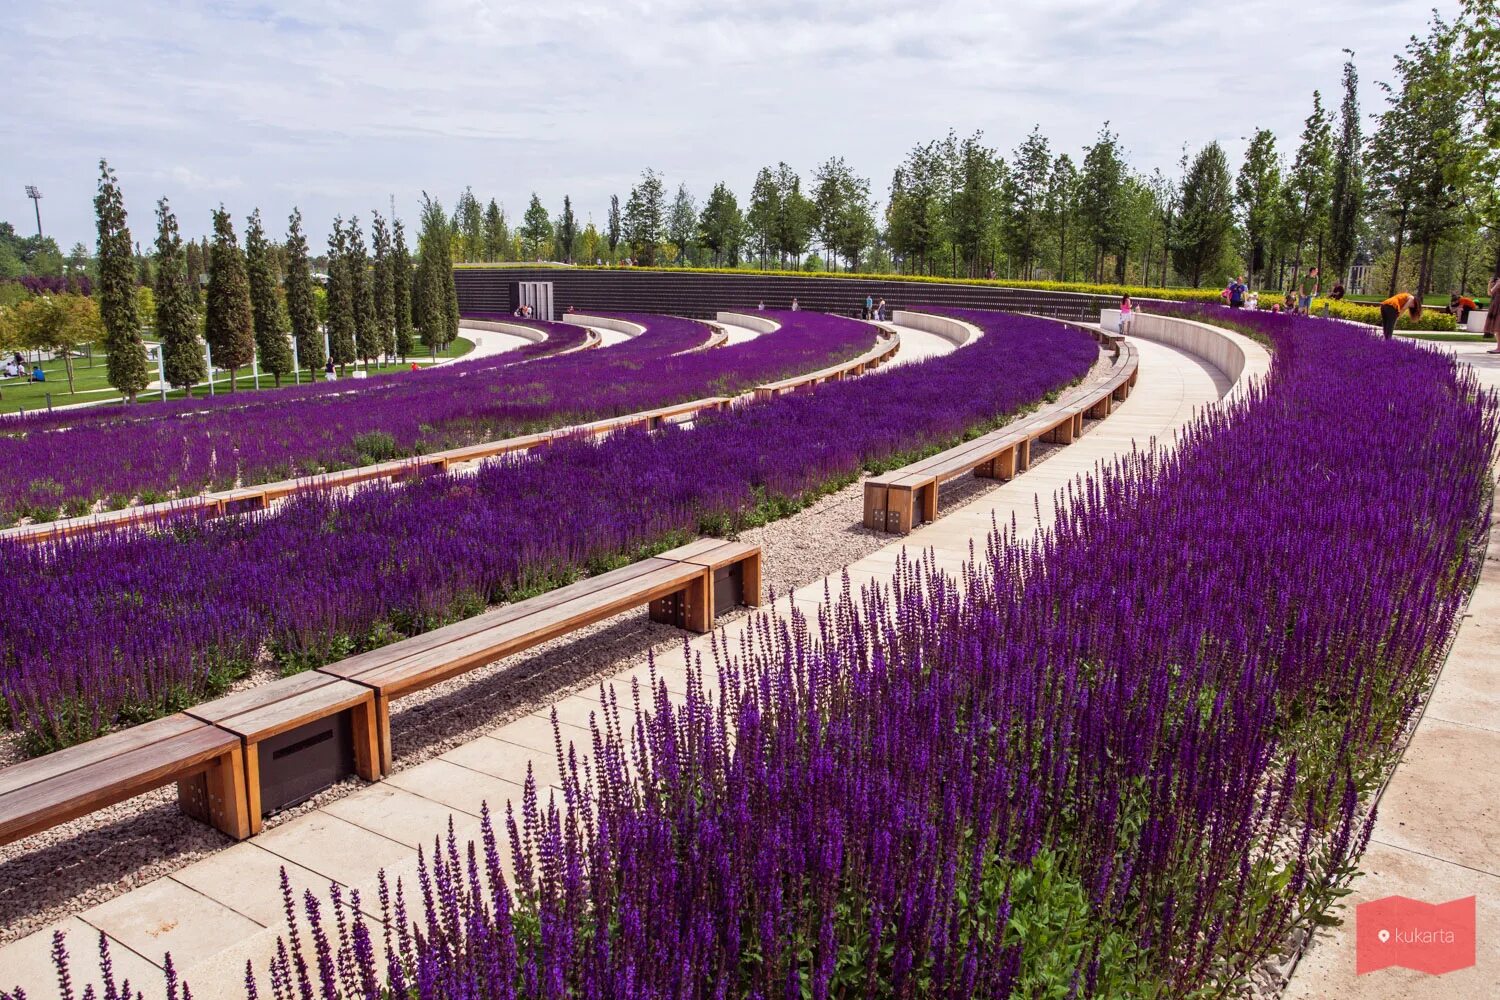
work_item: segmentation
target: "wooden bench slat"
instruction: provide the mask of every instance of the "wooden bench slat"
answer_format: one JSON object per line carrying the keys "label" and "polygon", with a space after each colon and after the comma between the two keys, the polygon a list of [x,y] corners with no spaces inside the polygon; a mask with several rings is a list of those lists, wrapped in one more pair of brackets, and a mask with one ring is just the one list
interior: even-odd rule
{"label": "wooden bench slat", "polygon": [[150,746],[204,727],[203,722],[178,713],[104,736],[0,769],[0,795],[5,795],[30,785],[51,780],[69,772],[115,758],[141,748]]}
{"label": "wooden bench slat", "polygon": [[253,707],[246,711],[216,720],[215,725],[254,744],[270,734],[295,728],[313,720],[333,715],[370,698],[368,687],[309,671],[307,676],[321,680],[321,684],[300,686],[299,690],[287,691],[287,696]]}
{"label": "wooden bench slat", "polygon": [[192,720],[197,728],[108,758],[108,762],[96,761],[94,766],[75,769],[0,795],[0,843],[60,824],[208,768],[214,761],[239,748],[239,738],[215,727]]}

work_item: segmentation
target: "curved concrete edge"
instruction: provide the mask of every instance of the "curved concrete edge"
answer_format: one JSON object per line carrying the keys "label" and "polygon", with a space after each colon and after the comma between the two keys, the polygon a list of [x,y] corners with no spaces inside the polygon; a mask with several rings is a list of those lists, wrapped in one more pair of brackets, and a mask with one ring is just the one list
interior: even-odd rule
{"label": "curved concrete edge", "polygon": [[760,333],[771,333],[780,329],[781,324],[774,320],[751,313],[741,313],[729,311],[721,311],[716,313],[715,318],[722,322],[754,330]]}
{"label": "curved concrete edge", "polygon": [[471,328],[479,330],[509,334],[525,339],[533,343],[541,343],[547,339],[547,334],[542,330],[524,325],[493,321],[461,320],[460,328]]}
{"label": "curved concrete edge", "polygon": [[1230,330],[1207,323],[1148,313],[1137,313],[1132,319],[1127,336],[1158,342],[1193,355],[1215,366],[1230,379],[1230,389],[1221,399],[1225,402],[1237,401],[1249,391],[1249,387],[1268,376],[1271,366],[1271,356],[1266,348],[1251,338]]}
{"label": "curved concrete edge", "polygon": [[563,314],[561,321],[569,324],[606,329],[634,338],[646,332],[647,328],[643,325],[617,318],[578,313]]}
{"label": "curved concrete edge", "polygon": [[960,347],[983,336],[983,331],[977,327],[964,321],[938,314],[897,309],[893,311],[891,322],[897,325],[902,325],[943,338]]}

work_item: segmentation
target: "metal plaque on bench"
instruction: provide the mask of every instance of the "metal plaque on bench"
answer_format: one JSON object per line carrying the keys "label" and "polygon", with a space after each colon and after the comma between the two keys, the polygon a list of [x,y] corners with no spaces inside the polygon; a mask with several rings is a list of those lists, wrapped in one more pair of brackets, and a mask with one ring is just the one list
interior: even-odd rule
{"label": "metal plaque on bench", "polygon": [[355,772],[355,764],[350,711],[344,711],[264,739],[256,745],[261,786],[261,809],[263,815],[270,815],[300,803]]}

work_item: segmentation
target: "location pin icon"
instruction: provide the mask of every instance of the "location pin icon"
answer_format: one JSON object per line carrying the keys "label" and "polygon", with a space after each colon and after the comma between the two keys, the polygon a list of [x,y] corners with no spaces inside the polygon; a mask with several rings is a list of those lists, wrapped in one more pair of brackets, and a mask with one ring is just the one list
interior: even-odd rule
{"label": "location pin icon", "polygon": [[1388,929],[1381,929],[1378,933],[1377,937],[1382,944],[1387,943],[1391,936]]}

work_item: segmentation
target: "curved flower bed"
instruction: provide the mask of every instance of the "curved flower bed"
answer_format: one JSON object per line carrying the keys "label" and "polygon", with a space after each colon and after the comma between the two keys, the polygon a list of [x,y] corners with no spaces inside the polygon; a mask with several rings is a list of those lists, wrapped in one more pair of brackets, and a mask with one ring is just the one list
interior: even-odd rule
{"label": "curved flower bed", "polygon": [[[702,419],[693,429],[566,440],[530,456],[497,462],[472,475],[441,476],[402,485],[380,484],[345,495],[304,494],[265,515],[200,523],[183,520],[158,533],[129,530],[34,546],[0,543],[0,605],[15,612],[0,618],[0,681],[10,722],[36,751],[53,748],[205,698],[268,652],[290,671],[378,645],[667,547],[701,531],[719,532],[772,519],[869,468],[882,468],[994,426],[1001,418],[1086,373],[1099,351],[1088,335],[1041,319],[974,313],[990,332],[961,352]],[[661,369],[699,354],[652,362]]]}
{"label": "curved flower bed", "polygon": [[492,823],[477,851],[435,844],[420,885],[381,898],[394,929],[383,951],[364,922],[322,919],[309,899],[314,939],[294,940],[270,971],[279,997],[312,980],[306,995],[447,997],[770,996],[1219,996],[1243,988],[1252,967],[1290,931],[1324,913],[1350,878],[1374,817],[1360,804],[1382,777],[1436,667],[1475,569],[1500,405],[1448,357],[1317,320],[1257,316],[1243,322],[1275,345],[1274,373],[1264,386],[1196,423],[1172,453],[1135,453],[1075,489],[1055,528],[1028,545],[997,536],[964,586],[907,565],[887,590],[844,598],[817,628],[762,624],[753,654],[720,666],[724,702],[710,706],[698,688],[678,707],[660,689],[645,696],[651,712],[597,734],[592,762],[564,761],[567,811],[539,805],[532,785],[518,813],[506,813],[515,877],[508,881]]}
{"label": "curved flower bed", "polygon": [[[627,413],[709,395],[729,394],[764,380],[851,356],[873,339],[873,328],[854,320],[802,312],[776,334],[722,350],[673,358],[690,332],[699,343],[709,335],[705,325],[674,318],[653,319],[647,333],[625,344],[517,365],[503,355],[413,375],[389,375],[378,389],[336,393],[313,387],[243,405],[197,406],[173,419],[85,418],[57,431],[40,432],[27,423],[24,434],[0,435],[0,526],[28,515],[41,520],[86,514],[98,501],[111,508],[214,489],[276,481]],[[578,328],[554,323],[573,337]]]}

